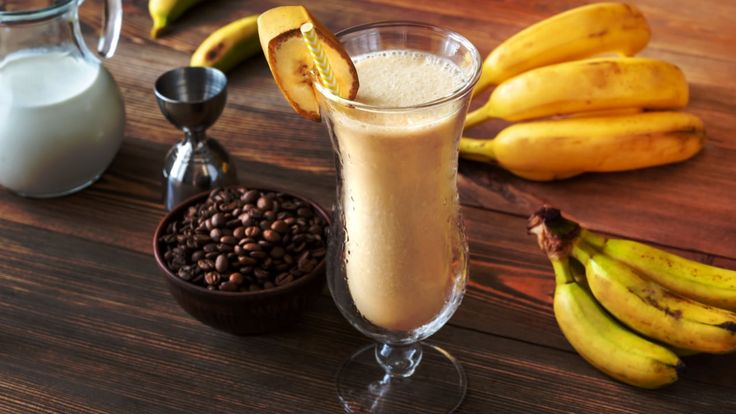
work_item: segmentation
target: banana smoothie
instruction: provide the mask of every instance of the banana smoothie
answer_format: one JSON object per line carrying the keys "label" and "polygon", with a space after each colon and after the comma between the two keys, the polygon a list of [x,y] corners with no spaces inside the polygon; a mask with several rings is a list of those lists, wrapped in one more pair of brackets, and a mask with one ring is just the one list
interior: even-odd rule
{"label": "banana smoothie", "polygon": [[360,115],[334,112],[331,123],[340,157],[342,173],[343,211],[346,231],[345,266],[349,291],[359,312],[374,325],[391,331],[416,329],[432,321],[442,310],[453,288],[453,274],[457,266],[452,247],[458,239],[456,176],[457,138],[462,128],[462,105],[441,105],[437,108],[418,110],[416,106],[449,96],[464,84],[462,73],[452,62],[421,52],[394,50],[353,57],[361,84],[356,101],[381,108],[400,107],[407,110],[394,109],[391,117],[372,117],[369,111],[362,111]]}

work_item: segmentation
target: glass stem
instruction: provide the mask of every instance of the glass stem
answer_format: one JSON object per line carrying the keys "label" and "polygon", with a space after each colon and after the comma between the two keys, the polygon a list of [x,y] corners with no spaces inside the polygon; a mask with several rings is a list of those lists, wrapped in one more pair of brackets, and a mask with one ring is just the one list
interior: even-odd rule
{"label": "glass stem", "polygon": [[422,358],[422,348],[419,342],[412,343],[414,344],[404,345],[376,344],[375,351],[376,360],[384,368],[386,375],[392,378],[406,378],[412,375],[420,363]]}

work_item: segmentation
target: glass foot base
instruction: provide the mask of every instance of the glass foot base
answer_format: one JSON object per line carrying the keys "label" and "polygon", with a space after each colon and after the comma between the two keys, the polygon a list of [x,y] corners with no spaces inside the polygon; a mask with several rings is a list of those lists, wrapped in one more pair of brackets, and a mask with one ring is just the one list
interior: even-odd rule
{"label": "glass foot base", "polygon": [[443,349],[427,343],[422,343],[422,354],[421,361],[412,375],[406,378],[393,378],[387,375],[376,359],[376,345],[369,345],[359,350],[342,366],[337,374],[337,395],[347,413],[449,413],[458,408],[466,395],[467,381],[463,368],[457,360]]}

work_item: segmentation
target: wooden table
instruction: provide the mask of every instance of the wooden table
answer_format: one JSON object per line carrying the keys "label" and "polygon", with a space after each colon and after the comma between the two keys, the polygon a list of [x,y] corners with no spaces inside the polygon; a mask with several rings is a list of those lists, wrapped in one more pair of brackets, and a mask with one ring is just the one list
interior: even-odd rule
{"label": "wooden table", "polygon": [[[284,1],[208,1],[189,12],[167,36],[155,41],[148,38],[150,22],[144,0],[126,0],[122,40],[116,56],[106,64],[118,81],[126,101],[128,119],[124,143],[112,166],[97,184],[79,194],[54,200],[28,200],[0,190],[0,412],[28,413],[303,412],[340,412],[332,379],[339,364],[367,340],[342,319],[326,290],[302,323],[290,332],[240,338],[216,331],[190,318],[172,301],[153,259],[149,241],[162,214],[160,172],[166,150],[181,136],[159,113],[152,92],[153,81],[166,70],[187,64],[191,52],[212,30],[237,17],[259,13]],[[525,229],[527,215],[547,201],[592,228],[660,245],[706,262],[736,269],[736,3],[718,0],[681,1],[635,0],[650,21],[654,36],[644,55],[671,60],[683,69],[692,85],[689,109],[704,119],[710,137],[704,152],[685,164],[617,174],[590,174],[558,183],[530,183],[489,165],[461,161],[459,186],[471,252],[471,279],[464,302],[452,320],[431,339],[458,357],[466,368],[470,386],[461,413],[625,413],[736,413],[736,356],[699,355],[685,358],[689,371],[675,384],[659,391],[643,391],[615,382],[592,368],[570,348],[554,321],[551,305],[553,282],[551,268]],[[229,105],[211,131],[233,154],[242,181],[249,185],[293,188],[329,207],[335,197],[333,158],[324,125],[308,122],[292,112],[279,93],[261,56],[248,61],[230,74]],[[503,39],[530,24],[585,1],[374,0],[370,1],[315,0],[303,2],[332,29],[386,19],[412,19],[445,26],[465,34],[485,55]],[[83,29],[88,33],[99,27],[100,0],[82,6]],[[492,123],[473,131],[474,136],[492,136],[501,125]]]}

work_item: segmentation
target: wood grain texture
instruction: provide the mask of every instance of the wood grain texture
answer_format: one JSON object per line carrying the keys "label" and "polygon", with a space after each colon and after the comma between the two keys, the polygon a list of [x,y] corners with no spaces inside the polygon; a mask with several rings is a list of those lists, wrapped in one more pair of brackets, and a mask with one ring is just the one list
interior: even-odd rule
{"label": "wood grain texture", "polygon": [[[122,40],[116,56],[106,63],[123,91],[128,118],[123,146],[107,173],[91,188],[72,196],[44,201],[23,199],[0,189],[0,385],[0,413],[116,413],[237,412],[291,413],[340,412],[332,383],[336,369],[355,349],[368,342],[340,316],[326,291],[302,323],[289,332],[238,338],[217,332],[188,317],[169,296],[150,252],[151,235],[163,212],[159,176],[165,152],[181,135],[159,113],[151,88],[158,75],[171,68],[186,65],[194,48],[221,24],[288,2],[211,0],[194,7],[161,40],[148,39],[150,21],[144,0],[126,0]],[[689,371],[672,387],[650,393],[612,381],[580,359],[561,334],[552,315],[553,276],[549,265],[526,230],[526,216],[543,203],[552,203],[593,229],[650,242],[701,261],[736,269],[736,83],[736,20],[736,3],[716,0],[669,2],[662,0],[634,1],[648,17],[655,34],[644,55],[667,59],[683,68],[691,84],[690,110],[703,118],[710,138],[705,151],[688,163],[628,173],[590,174],[559,183],[529,183],[491,165],[461,161],[459,184],[471,255],[471,278],[463,304],[448,325],[432,338],[463,362],[471,383],[460,413],[717,413],[736,412],[736,357],[700,355],[685,358]],[[243,184],[293,190],[330,207],[335,193],[332,152],[324,125],[308,122],[294,114],[278,92],[264,59],[255,56],[229,74],[228,106],[211,132],[232,153]],[[372,0],[368,1],[318,0],[303,2],[332,30],[379,20],[408,19],[443,25],[466,35],[485,55],[505,38],[532,23],[585,1]],[[99,24],[102,1],[88,0],[79,12],[91,45]],[[493,136],[504,124],[494,121],[471,131],[474,136]]]}

